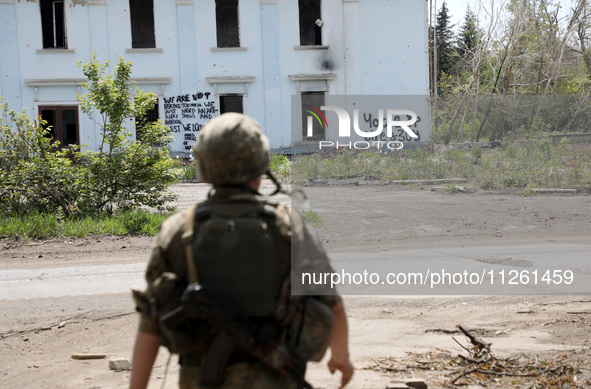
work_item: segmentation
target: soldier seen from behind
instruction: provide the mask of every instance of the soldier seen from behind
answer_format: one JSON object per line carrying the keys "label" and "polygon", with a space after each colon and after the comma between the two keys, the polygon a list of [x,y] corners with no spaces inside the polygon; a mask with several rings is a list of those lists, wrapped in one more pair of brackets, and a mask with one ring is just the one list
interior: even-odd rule
{"label": "soldier seen from behind", "polygon": [[288,206],[263,199],[258,193],[263,175],[269,168],[269,143],[256,121],[239,113],[227,113],[213,119],[204,127],[194,148],[194,152],[202,181],[213,184],[208,199],[167,219],[163,224],[153,246],[146,273],[148,288],[144,291],[134,290],[134,297],[141,317],[133,355],[130,389],[146,388],[160,344],[177,354],[181,365],[179,388],[222,388],[226,389],[267,388],[311,388],[304,376],[307,361],[319,361],[329,346],[332,353],[327,365],[331,372],[342,371],[341,388],[349,382],[354,371],[349,357],[347,320],[342,300],[338,295],[296,296],[291,294],[291,277],[301,264],[305,271],[332,272],[328,259],[315,234],[299,213],[291,210]]}

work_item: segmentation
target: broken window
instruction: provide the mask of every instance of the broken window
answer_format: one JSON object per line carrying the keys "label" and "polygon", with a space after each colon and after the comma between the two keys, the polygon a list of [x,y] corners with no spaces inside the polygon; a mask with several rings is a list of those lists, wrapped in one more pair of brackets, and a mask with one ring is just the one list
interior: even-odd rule
{"label": "broken window", "polygon": [[323,116],[319,115],[320,107],[325,105],[325,92],[302,92],[301,95],[302,117],[302,126],[303,140],[308,141],[325,140],[325,132],[327,124]]}
{"label": "broken window", "polygon": [[153,0],[129,0],[130,8],[131,31],[132,37],[132,48],[156,48],[154,24],[154,9]]}
{"label": "broken window", "polygon": [[234,112],[243,113],[243,95],[239,94],[229,94],[225,95],[219,95],[220,105],[220,114],[227,112]]}
{"label": "broken window", "polygon": [[80,144],[79,136],[78,113],[78,106],[39,106],[39,111],[41,119],[45,121],[44,128],[50,128],[49,136],[55,141],[60,141],[60,147],[69,145]]}
{"label": "broken window", "polygon": [[135,118],[136,128],[136,140],[142,141],[143,135],[143,129],[147,124],[159,121],[159,107],[158,100],[156,100],[152,108],[147,111],[145,116],[141,118],[137,117]]}
{"label": "broken window", "polygon": [[41,21],[42,27],[43,48],[67,48],[65,13],[64,0],[40,0]]}
{"label": "broken window", "polygon": [[217,38],[217,47],[223,48],[226,47],[240,47],[239,28],[238,5],[238,0],[216,0],[216,16]]}
{"label": "broken window", "polygon": [[300,46],[317,45],[322,45],[322,39],[321,28],[322,24],[321,17],[321,0],[299,0],[299,16],[300,38]]}

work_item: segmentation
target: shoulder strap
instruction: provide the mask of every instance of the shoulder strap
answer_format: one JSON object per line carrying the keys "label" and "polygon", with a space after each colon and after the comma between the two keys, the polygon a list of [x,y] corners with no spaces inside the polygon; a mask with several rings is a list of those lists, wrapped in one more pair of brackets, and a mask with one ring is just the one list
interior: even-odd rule
{"label": "shoulder strap", "polygon": [[281,235],[278,227],[277,229],[277,222],[278,216],[277,205],[273,203],[262,202],[259,211],[262,216],[268,218],[272,224],[271,228],[275,231],[276,237],[277,248],[280,255],[286,266],[288,271],[291,269],[291,246],[287,242]]}
{"label": "shoulder strap", "polygon": [[210,216],[211,212],[210,208],[205,203],[193,204],[189,210],[189,215],[186,220],[184,226],[184,231],[182,235],[182,240],[185,247],[185,254],[188,274],[190,283],[198,283],[199,281],[197,274],[195,262],[193,258],[193,240],[195,224],[195,220],[200,220]]}

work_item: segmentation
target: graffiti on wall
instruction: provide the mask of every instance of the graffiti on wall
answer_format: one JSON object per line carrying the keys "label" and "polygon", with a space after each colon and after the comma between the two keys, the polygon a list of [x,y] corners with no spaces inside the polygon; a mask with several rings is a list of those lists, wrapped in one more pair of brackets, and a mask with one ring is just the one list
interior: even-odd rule
{"label": "graffiti on wall", "polygon": [[219,110],[217,106],[215,96],[210,92],[198,92],[194,93],[164,97],[164,124],[170,128],[175,139],[173,143],[173,147],[174,151],[190,151],[193,144],[196,140],[199,132],[203,126],[211,119],[219,114]]}

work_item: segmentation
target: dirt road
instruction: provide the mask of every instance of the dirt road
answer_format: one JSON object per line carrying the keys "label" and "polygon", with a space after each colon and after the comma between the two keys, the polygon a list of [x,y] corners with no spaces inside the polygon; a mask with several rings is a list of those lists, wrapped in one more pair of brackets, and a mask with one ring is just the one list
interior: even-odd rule
{"label": "dirt road", "polygon": [[[569,296],[345,296],[350,318],[351,350],[357,370],[350,388],[385,388],[392,377],[426,377],[430,387],[440,387],[453,371],[445,368],[422,369],[409,359],[424,359],[448,349],[454,357],[459,353],[468,354],[451,337],[466,345],[465,337],[454,332],[456,324],[461,324],[492,344],[493,353],[503,358],[520,352],[542,361],[564,356],[569,364],[581,366],[576,381],[583,387],[590,378],[591,297],[587,295]],[[528,197],[492,193],[453,194],[428,187],[374,186],[369,187],[344,186],[306,188],[312,208],[325,221],[318,233],[326,248],[337,255],[354,251],[372,253],[430,248],[448,248],[525,245],[576,245],[588,248],[591,259],[591,195],[548,195]],[[84,294],[45,298],[16,298],[0,288],[0,388],[123,388],[128,385],[129,371],[112,372],[108,368],[108,358],[131,356],[136,320],[131,299],[128,293]],[[85,266],[137,264],[146,260],[151,238],[99,236],[82,239],[24,243],[7,240],[0,241],[0,271],[69,268]],[[152,377],[151,388],[160,388],[166,376],[165,388],[176,387],[177,369],[174,357],[165,377],[167,354],[162,349]],[[324,363],[310,365],[307,377],[318,388],[336,388],[338,379],[329,375]],[[206,193],[207,187],[196,183],[175,186],[180,208],[198,200]],[[71,354],[106,353],[107,359],[83,361],[71,359]],[[405,368],[395,372],[387,371],[392,361],[405,362]],[[495,382],[499,377],[482,377],[490,385],[507,386],[506,381]],[[568,263],[569,253],[565,252],[562,264]]]}

